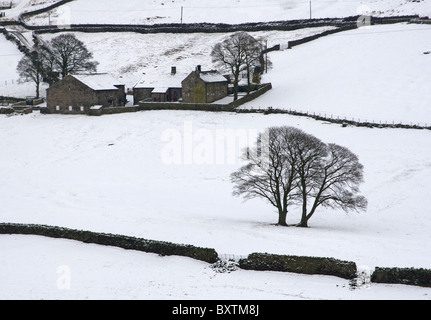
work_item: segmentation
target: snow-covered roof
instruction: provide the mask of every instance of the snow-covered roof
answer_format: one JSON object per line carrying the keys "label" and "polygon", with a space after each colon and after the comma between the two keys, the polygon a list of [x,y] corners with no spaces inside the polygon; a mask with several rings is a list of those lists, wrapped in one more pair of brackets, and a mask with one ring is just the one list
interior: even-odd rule
{"label": "snow-covered roof", "polygon": [[158,93],[163,94],[167,92],[169,88],[167,87],[157,87],[153,89],[152,93]]}
{"label": "snow-covered roof", "polygon": [[[167,73],[164,74],[151,74],[153,75],[144,74],[140,81],[136,84],[134,88],[155,88],[159,89],[170,88],[182,88],[182,82],[189,74],[177,73],[175,74]],[[163,93],[164,93],[168,90],[166,89]]]}
{"label": "snow-covered roof", "polygon": [[78,75],[73,75],[74,79],[75,78],[86,85],[92,89],[97,91],[102,90],[118,90],[118,88],[114,86],[117,85],[122,85],[122,83],[118,80],[114,79],[114,78],[107,74],[82,74]]}
{"label": "snow-covered roof", "polygon": [[202,71],[200,74],[200,78],[205,82],[209,83],[220,82],[227,82],[227,79],[217,71]]}

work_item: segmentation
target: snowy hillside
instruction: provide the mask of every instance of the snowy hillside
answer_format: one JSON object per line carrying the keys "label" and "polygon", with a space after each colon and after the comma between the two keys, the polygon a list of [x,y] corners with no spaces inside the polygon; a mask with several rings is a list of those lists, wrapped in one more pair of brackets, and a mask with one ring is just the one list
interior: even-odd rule
{"label": "snowy hillside", "polygon": [[[42,224],[125,235],[212,248],[225,257],[242,257],[254,252],[325,257],[353,261],[363,270],[371,271],[376,267],[411,267],[431,269],[431,197],[430,130],[376,129],[348,127],[286,115],[243,114],[178,111],[153,111],[97,117],[31,114],[23,116],[0,115],[0,184],[1,222]],[[389,299],[431,299],[431,289],[393,285],[369,285],[351,291],[348,282],[337,278],[239,270],[231,273],[218,274],[206,264],[181,257],[163,257],[119,249],[39,237],[1,235],[0,243],[0,299]],[[294,48],[268,54],[274,66],[262,79],[273,84],[273,89],[243,108],[284,108],[355,120],[431,124],[431,40],[431,25],[398,24],[362,28],[329,36]],[[360,189],[370,202],[367,213],[347,213],[322,208],[310,222],[310,229],[276,227],[277,212],[263,200],[244,201],[232,196],[230,174],[242,165],[239,159],[240,149],[252,143],[258,132],[276,124],[294,126],[318,137],[325,142],[346,146],[358,155],[365,168],[365,182]],[[234,23],[308,18],[310,10],[308,1],[221,0],[208,6],[197,0],[147,1],[129,0],[125,1],[75,0],[50,13],[36,16],[29,23],[41,25],[65,20],[74,23],[157,23],[180,22],[182,6],[184,22],[223,22]],[[98,70],[122,79],[129,89],[144,75],[153,78],[162,76],[176,66],[179,73],[188,73],[200,64],[205,69],[215,68],[210,56],[211,47],[229,34],[188,34],[74,33],[88,48],[99,63]],[[431,1],[388,0],[362,1],[314,1],[312,5],[313,17],[348,16],[370,12],[376,15],[418,14],[431,16]],[[34,94],[33,83],[19,84],[16,67],[23,54],[0,33],[0,95],[23,97]],[[287,32],[257,32],[251,34],[271,46],[310,36],[332,28],[311,28]],[[52,3],[48,0],[16,0],[13,12],[17,18],[20,12]],[[57,281],[64,270],[72,272],[71,287],[63,290]],[[292,224],[298,222],[301,209],[292,207],[287,220]],[[59,34],[42,34],[41,38],[46,41]]]}
{"label": "snowy hillside", "polygon": [[[46,25],[50,22],[55,24],[57,19],[70,21],[71,24],[146,24],[169,23],[194,23],[198,22],[217,23],[233,23],[258,22],[299,19],[310,19],[310,2],[302,0],[292,0],[288,1],[278,0],[265,1],[255,0],[221,0],[216,3],[197,0],[174,0],[170,1],[156,0],[145,2],[138,0],[117,1],[113,0],[75,0],[49,13],[41,14],[30,19],[29,24],[38,25]],[[411,15],[416,14],[424,16],[431,16],[431,3],[427,1],[395,0],[383,0],[367,1],[355,0],[351,1],[339,0],[328,1],[324,0],[313,0],[311,7],[311,16],[315,18],[342,17],[369,14],[376,16]]]}
{"label": "snowy hillside", "polygon": [[[0,149],[4,151],[0,160],[2,219],[8,222],[37,223],[129,235],[214,248],[220,253],[246,255],[254,251],[290,254],[329,256],[371,266],[377,265],[431,267],[430,246],[431,216],[423,209],[430,206],[428,182],[431,177],[429,154],[431,140],[429,131],[344,128],[315,121],[280,115],[235,115],[227,113],[167,112],[145,112],[96,118],[81,116],[44,116],[37,113],[24,117],[0,117],[1,129],[8,134],[0,142]],[[239,130],[251,141],[258,131],[273,125],[293,125],[319,137],[326,142],[334,142],[348,147],[359,156],[365,167],[365,182],[362,189],[370,203],[368,213],[348,214],[330,210],[320,212],[311,223],[311,230],[273,227],[277,217],[272,207],[260,200],[245,203],[231,195],[232,187],[228,175],[239,167],[239,149],[216,144],[217,130]],[[288,221],[295,224],[300,210],[292,210]],[[225,161],[215,160],[224,155]]]}
{"label": "snowy hillside", "polygon": [[17,20],[20,15],[27,12],[33,11],[47,7],[60,1],[58,0],[13,0],[11,1],[7,0],[3,0],[0,2],[8,3],[12,2],[12,8],[3,10],[5,16],[0,19],[0,21],[5,20]]}
{"label": "snowy hillside", "polygon": [[416,124],[431,126],[431,93],[430,89],[431,75],[431,25],[398,24],[394,25],[366,27],[330,36],[299,46],[287,51],[270,53],[275,67],[264,77],[263,81],[272,82],[274,89],[262,97],[244,106],[244,108],[269,107],[300,110],[318,114],[362,121],[395,123]]}
{"label": "snowy hillside", "polygon": [[[195,69],[197,65],[202,65],[205,70],[216,68],[211,59],[210,53],[215,44],[225,39],[230,34],[209,34],[203,33],[181,34],[149,34],[127,33],[105,33],[101,34],[81,33],[74,33],[78,39],[82,41],[94,55],[94,59],[99,62],[98,71],[110,73],[117,78],[121,77],[128,87],[133,88],[144,74],[153,79],[160,77],[170,72],[172,66],[176,66],[179,73],[188,74]],[[321,33],[335,27],[321,27],[319,28],[308,28],[286,32],[274,31],[249,33],[254,37],[263,41],[267,40],[270,47],[280,43],[286,45],[290,41]],[[41,36],[43,40],[48,41],[57,35],[45,34]]]}
{"label": "snowy hillside", "polygon": [[[374,266],[431,268],[430,245],[431,216],[425,208],[430,207],[429,184],[431,173],[429,131],[389,130],[346,128],[288,116],[240,115],[178,111],[174,112],[146,112],[97,118],[82,116],[44,116],[37,113],[22,117],[0,116],[0,126],[5,134],[0,141],[2,153],[0,161],[2,220],[9,222],[46,224],[102,232],[115,233],[215,248],[220,254],[246,255],[253,252],[262,252],[314,256],[324,256],[353,261],[373,271]],[[231,196],[232,186],[228,177],[240,164],[238,160],[239,148],[221,148],[216,143],[217,135],[228,129],[236,130],[252,140],[256,132],[272,125],[293,125],[318,136],[325,142],[334,142],[348,147],[358,155],[365,168],[365,183],[361,189],[369,201],[369,211],[360,214],[321,210],[311,222],[310,229],[276,227],[277,216],[272,207],[259,199],[246,203]],[[69,265],[75,272],[88,266],[79,253],[88,250],[78,244],[72,244],[81,258],[76,262],[75,254],[47,258],[53,271],[60,265]],[[257,274],[256,278],[265,277],[267,297],[282,297],[292,289],[280,289],[276,274]],[[25,284],[16,279],[17,292],[12,291],[11,296],[38,297],[62,297],[62,291],[46,292],[42,283],[39,291],[21,290]],[[207,279],[209,270],[197,263],[171,258],[178,266],[174,268],[182,277],[184,264],[191,263],[201,270],[189,280],[201,283]],[[348,297],[347,291],[334,291],[324,294],[293,276],[311,297]],[[159,280],[147,285],[156,290],[153,297],[170,297],[160,286],[169,276],[161,274]],[[96,285],[88,284],[89,292],[73,281],[82,291],[68,293],[82,297],[84,291],[101,298],[115,293],[93,292]],[[255,291],[239,292],[234,284],[232,295],[241,294],[241,298],[264,298]],[[19,248],[28,241],[21,237],[5,238],[1,240]],[[24,246],[32,252],[40,252],[40,247],[49,240],[38,240]],[[123,270],[117,274],[129,274],[132,265],[116,264],[107,271]],[[130,254],[159,269],[158,262],[136,253]],[[14,251],[0,251],[17,262],[24,259]],[[2,263],[1,274],[12,274],[16,268]],[[289,223],[297,222],[300,211],[290,210]],[[201,295],[210,298],[222,298],[221,292],[206,292]],[[121,291],[129,280],[121,277],[115,285]],[[61,251],[67,243],[56,243],[53,253]],[[102,261],[110,261],[109,254],[98,250]],[[42,268],[32,268],[32,275],[46,274]],[[252,273],[240,272],[231,276],[249,278]],[[136,297],[147,297],[151,294],[137,291]],[[221,154],[225,154],[225,162],[215,162]],[[13,283],[8,276],[4,281],[11,287]],[[101,249],[128,255],[115,249]],[[329,285],[335,289],[334,280],[329,280]],[[174,297],[188,298],[179,292]],[[180,155],[172,154],[173,145]],[[100,266],[94,261],[91,265]]]}
{"label": "snowy hillside", "polygon": [[[14,43],[7,40],[3,34],[0,34],[0,96],[22,97],[31,96],[35,96],[35,88],[34,84],[30,82],[22,83],[19,82],[19,76],[16,70],[17,66],[23,55]],[[47,85],[43,85],[41,88],[46,89]]]}

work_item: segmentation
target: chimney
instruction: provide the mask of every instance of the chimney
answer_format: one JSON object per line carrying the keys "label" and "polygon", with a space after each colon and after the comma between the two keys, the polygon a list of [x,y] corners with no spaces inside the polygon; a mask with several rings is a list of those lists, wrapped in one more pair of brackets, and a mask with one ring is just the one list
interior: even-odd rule
{"label": "chimney", "polygon": [[177,70],[175,66],[171,68],[171,74],[174,75],[175,75]]}
{"label": "chimney", "polygon": [[196,71],[201,72],[202,70],[202,69],[201,65],[198,65],[196,69]]}

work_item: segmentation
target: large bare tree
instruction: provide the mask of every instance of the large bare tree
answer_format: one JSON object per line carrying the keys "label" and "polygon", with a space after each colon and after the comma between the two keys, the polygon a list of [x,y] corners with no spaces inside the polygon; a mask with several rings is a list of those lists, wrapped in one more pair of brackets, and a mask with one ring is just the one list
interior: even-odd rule
{"label": "large bare tree", "polygon": [[218,64],[228,69],[233,77],[234,91],[234,100],[238,100],[238,90],[239,78],[242,71],[247,71],[250,84],[250,75],[252,68],[260,62],[260,57],[263,49],[259,42],[246,32],[236,32],[220,43],[217,43],[213,48],[211,55],[214,63]]}
{"label": "large bare tree", "polygon": [[367,206],[367,200],[359,194],[359,186],[363,181],[363,167],[359,162],[358,157],[346,148],[333,144],[327,145],[316,137],[306,133],[297,128],[284,126],[285,127],[272,127],[262,134],[254,146],[244,151],[242,157],[247,163],[231,175],[231,180],[234,185],[234,196],[242,196],[247,200],[255,198],[264,198],[278,210],[278,225],[287,226],[286,217],[291,205],[300,205],[302,210],[301,220],[297,226],[302,227],[308,227],[308,222],[320,206],[346,210],[365,210]]}
{"label": "large bare tree", "polygon": [[[360,195],[359,185],[364,181],[363,172],[364,167],[359,161],[359,157],[346,148],[335,144],[328,144],[328,156],[316,163],[315,174],[305,181],[303,191],[304,197],[302,217],[298,226],[303,227],[308,227],[308,222],[320,206],[341,209],[345,211],[359,211],[367,209],[368,203],[365,197]],[[311,200],[311,209],[307,211],[306,204],[309,197]]]}
{"label": "large bare tree", "polygon": [[287,226],[286,220],[289,207],[296,198],[297,181],[296,163],[298,160],[296,155],[290,147],[289,141],[293,140],[301,131],[291,127],[271,127],[262,134],[254,146],[245,150],[242,157],[246,164],[237,171],[231,174],[231,180],[234,185],[234,190],[233,194],[236,196],[242,196],[247,200],[255,198],[264,198],[278,210],[278,224],[282,226]]}
{"label": "large bare tree", "polygon": [[321,176],[322,172],[323,163],[328,154],[328,146],[315,136],[302,132],[297,134],[295,139],[291,139],[288,143],[289,147],[298,159],[295,164],[295,168],[297,173],[298,198],[298,202],[302,204],[302,217],[307,216],[307,207],[310,195],[311,195],[315,188],[316,182]]}
{"label": "large bare tree", "polygon": [[63,78],[70,74],[74,74],[89,71],[96,71],[98,62],[90,60],[93,58],[92,53],[87,49],[83,42],[78,39],[72,34],[63,34],[52,39],[49,44],[44,48],[50,52],[45,55],[53,59],[55,68],[60,72],[62,78]]}

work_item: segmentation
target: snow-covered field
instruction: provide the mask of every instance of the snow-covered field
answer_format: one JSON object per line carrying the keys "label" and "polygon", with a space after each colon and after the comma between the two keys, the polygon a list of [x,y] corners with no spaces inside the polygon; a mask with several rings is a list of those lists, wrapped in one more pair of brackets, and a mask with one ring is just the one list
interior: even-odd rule
{"label": "snow-covered field", "polygon": [[[168,2],[163,0],[144,1],[136,0],[129,0],[120,2],[115,0],[77,0],[55,9],[51,12],[38,15],[29,19],[28,24],[39,25],[58,24],[70,23],[75,24],[85,24],[89,23],[104,24],[146,24],[169,23],[197,23],[201,22],[216,23],[232,23],[259,22],[310,18],[310,1],[298,0],[273,0],[263,2],[259,0],[221,0],[216,3],[208,2],[203,2],[199,0],[173,0]],[[431,16],[431,5],[429,1],[385,0],[366,1],[356,0],[349,1],[341,0],[313,0],[311,8],[311,14],[312,18],[342,17],[369,14],[376,16],[411,15],[416,14],[424,16]]]}
{"label": "snow-covered field", "polygon": [[58,2],[60,0],[11,0],[13,1],[7,0],[3,0],[0,2],[8,3],[12,2],[12,9],[7,9],[1,10],[5,13],[5,17],[0,18],[0,21],[5,20],[17,20],[19,16],[23,13],[33,11],[47,7]]}
{"label": "snow-covered field", "polygon": [[243,106],[247,108],[269,106],[276,108],[301,110],[323,115],[366,121],[413,124],[418,124],[431,126],[431,93],[430,89],[431,77],[431,25],[397,24],[394,25],[366,27],[333,35],[296,47],[291,50],[271,53],[274,68],[262,81],[272,82],[274,89],[263,97]]}
{"label": "snow-covered field", "polygon": [[[35,88],[34,84],[30,82],[20,83],[19,80],[19,76],[16,70],[17,66],[23,55],[14,43],[7,40],[3,34],[0,34],[0,96],[20,97],[24,98],[27,96],[35,96]],[[46,85],[42,85],[42,89],[41,92],[45,93]]]}
{"label": "snow-covered field", "polygon": [[[227,38],[230,34],[208,34],[204,33],[182,34],[148,34],[126,33],[105,33],[101,34],[81,33],[74,33],[77,38],[82,41],[93,54],[96,61],[100,62],[97,72],[107,72],[117,78],[121,77],[129,89],[136,85],[143,75],[152,79],[170,74],[172,66],[176,66],[179,73],[187,75],[195,69],[197,65],[201,65],[206,71],[216,68],[211,59],[210,53],[215,44]],[[331,27],[320,27],[318,28],[308,28],[286,32],[277,31],[261,32],[250,32],[252,36],[263,41],[268,41],[268,48],[278,44],[286,45],[290,41],[321,33],[335,28]],[[59,34],[43,35],[42,39],[48,41]]]}
{"label": "snow-covered field", "polygon": [[[373,270],[375,266],[431,268],[431,200],[429,196],[431,173],[431,131],[345,127],[284,115],[241,114],[160,111],[97,117],[30,114],[26,116],[0,116],[0,197],[2,222],[44,224],[215,248],[219,254],[241,256],[256,252],[326,257],[354,261],[362,269]],[[0,299],[365,299],[431,299],[431,289],[396,285],[370,285],[351,291],[348,282],[337,278],[239,270],[219,275],[206,264],[186,258],[166,257],[68,241],[29,236],[0,236]],[[365,28],[327,37],[293,49],[269,54],[275,67],[263,79],[272,82],[274,89],[245,107],[280,107],[363,120],[431,123],[429,83],[431,71],[431,47],[429,26],[400,24]],[[365,168],[365,182],[361,189],[369,202],[369,210],[361,214],[322,210],[311,220],[309,229],[275,227],[277,216],[273,208],[261,199],[245,202],[232,196],[231,173],[239,167],[239,146],[233,147],[228,143],[244,137],[243,146],[251,143],[257,132],[273,125],[297,126],[327,142],[334,142],[347,147],[357,154]],[[205,69],[213,68],[209,53],[212,46],[227,35],[186,35],[86,34],[76,33],[100,62],[99,70],[124,79],[127,86],[132,87],[144,74],[155,77],[175,66],[181,72],[189,73],[199,63]],[[68,4],[80,13],[71,15],[73,23],[178,22],[177,9],[184,5],[185,19],[202,2],[176,1],[166,3],[160,11],[138,17],[139,9],[124,15],[114,14],[131,8],[136,2],[104,4],[102,13],[100,1],[78,1]],[[266,21],[301,17],[308,12],[297,2],[273,10],[283,2],[266,3],[271,13],[292,12],[292,17],[271,16],[259,2],[248,3],[250,14],[234,14],[236,5],[244,9],[244,1],[229,2],[230,10],[226,16],[223,1],[211,9],[213,20],[202,13],[202,21],[236,23],[255,20],[251,12],[258,12]],[[16,65],[23,55],[0,34],[0,95],[33,96],[34,84],[17,85]],[[366,5],[382,15],[424,13],[430,2],[380,0]],[[353,15],[364,2],[349,1],[313,1],[315,14],[324,17]],[[319,29],[307,29],[293,32],[261,32],[254,35],[268,40],[269,46],[310,35]],[[292,207],[287,223],[298,223],[299,209]],[[154,0],[151,5],[161,8],[161,2]],[[156,14],[163,18],[150,20]],[[227,22],[219,17],[230,16]]]}
{"label": "snow-covered field", "polygon": [[[325,299],[338,300],[431,300],[431,289],[399,285],[381,285],[375,284],[354,290],[350,289],[348,281],[333,277],[301,275],[275,272],[258,272],[239,270],[229,273],[217,273],[207,264],[186,258],[176,257],[160,257],[155,255],[109,247],[103,247],[64,240],[58,240],[29,236],[0,236],[1,267],[0,282],[1,286],[0,299],[5,300],[28,299],[79,300],[199,300],[239,300],[251,303],[255,300],[316,300]],[[158,313],[170,314],[172,310],[158,306]],[[271,311],[260,306],[260,312]],[[155,312],[156,308],[149,305],[149,309]]]}
{"label": "snow-covered field", "polygon": [[[178,72],[186,76],[199,65],[208,70],[216,68],[210,57],[211,50],[215,44],[225,39],[230,34],[148,34],[126,33],[106,33],[100,34],[74,33],[77,38],[82,41],[93,54],[94,60],[99,61],[98,72],[108,73],[116,78],[120,78],[125,83],[127,88],[133,88],[144,75],[153,79],[158,77],[162,78],[171,72],[171,67],[176,66]],[[0,34],[1,57],[0,62],[0,95],[19,97],[34,95],[35,89],[33,83],[18,83],[19,77],[15,69],[23,55],[12,42],[7,41],[4,36]],[[335,28],[331,27],[320,27],[318,28],[308,28],[286,32],[275,31],[250,33],[257,39],[268,42],[268,48],[278,44],[286,45],[290,41],[321,33]],[[59,34],[40,36],[43,40],[48,41]],[[45,96],[46,85],[42,85],[41,95]]]}
{"label": "snow-covered field", "polygon": [[[8,222],[46,224],[93,231],[123,234],[146,238],[215,248],[221,254],[245,255],[256,252],[332,257],[356,262],[359,266],[418,267],[430,268],[431,216],[427,210],[431,204],[429,196],[429,181],[431,177],[430,131],[378,130],[339,127],[310,120],[280,115],[235,115],[223,113],[174,112],[168,111],[117,115],[97,118],[82,116],[44,116],[37,113],[20,117],[0,117],[0,125],[4,134],[0,142],[2,153],[0,160],[0,200],[2,204],[2,220]],[[263,201],[257,200],[244,203],[231,195],[232,187],[228,177],[241,163],[229,160],[239,152],[234,148],[222,148],[219,140],[228,129],[238,130],[238,135],[254,137],[255,132],[272,125],[293,125],[318,136],[324,141],[337,143],[348,147],[358,155],[365,168],[365,183],[361,189],[370,202],[368,212],[359,214],[323,210],[312,220],[310,229],[285,228],[273,226],[277,219],[274,209]],[[20,279],[15,279],[17,292],[12,291],[11,295],[27,294]],[[288,219],[289,223],[298,222],[299,210],[293,209]],[[277,292],[279,284],[268,280],[267,291]],[[38,240],[26,247],[32,251],[34,246],[43,246],[43,240]],[[17,246],[21,247],[21,237],[9,238],[4,241],[17,241]],[[81,259],[76,268],[85,267],[86,259]],[[45,292],[33,292],[34,297],[45,297]],[[219,293],[208,293],[207,297],[220,298]],[[114,266],[129,273],[127,265]],[[10,251],[2,249],[2,255],[12,255]],[[32,270],[37,274],[44,271],[38,267]],[[256,295],[240,295],[246,299]],[[84,251],[84,247],[78,245],[77,250]],[[176,263],[182,268],[182,258]],[[56,259],[55,254],[47,260]]]}

